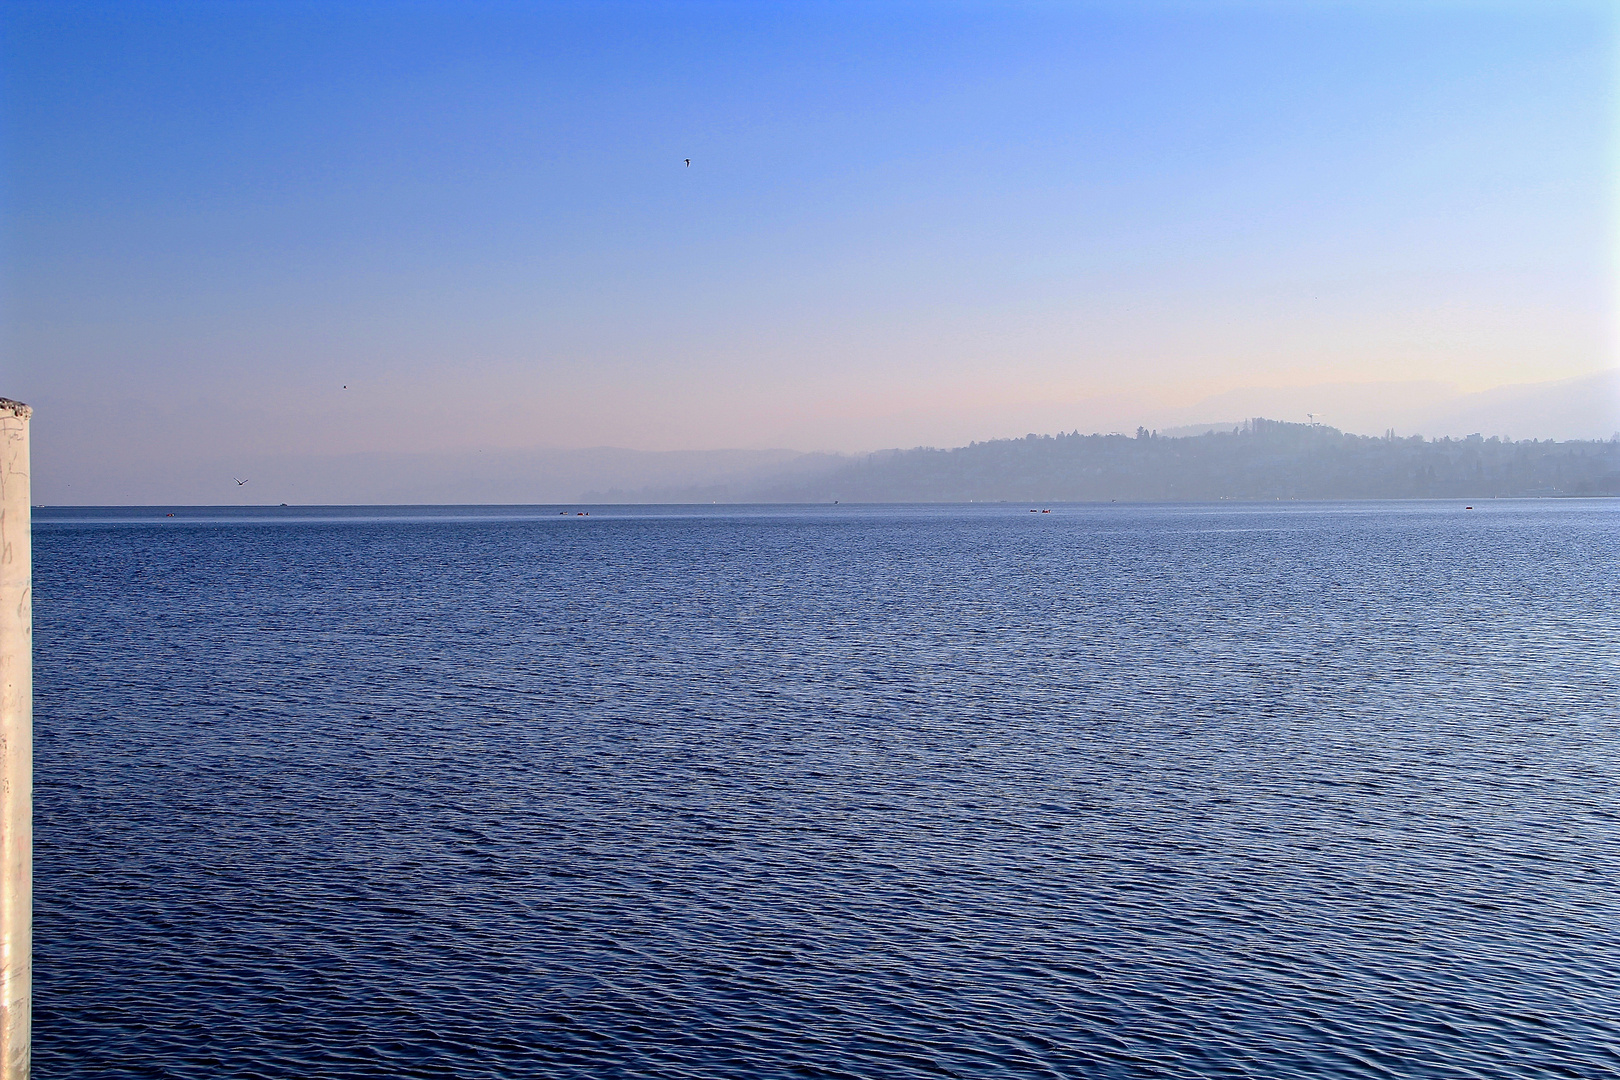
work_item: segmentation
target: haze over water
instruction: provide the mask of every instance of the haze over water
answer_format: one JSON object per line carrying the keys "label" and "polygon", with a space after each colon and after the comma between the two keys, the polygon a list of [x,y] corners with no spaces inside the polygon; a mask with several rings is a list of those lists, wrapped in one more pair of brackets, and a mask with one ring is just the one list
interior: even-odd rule
{"label": "haze over water", "polygon": [[41,512],[36,525],[37,697],[36,1070],[49,1077],[493,1077],[1610,1076],[1620,1069],[1620,936],[1620,672],[1616,657],[1620,509],[1611,500],[1279,506],[820,508],[554,508]]}

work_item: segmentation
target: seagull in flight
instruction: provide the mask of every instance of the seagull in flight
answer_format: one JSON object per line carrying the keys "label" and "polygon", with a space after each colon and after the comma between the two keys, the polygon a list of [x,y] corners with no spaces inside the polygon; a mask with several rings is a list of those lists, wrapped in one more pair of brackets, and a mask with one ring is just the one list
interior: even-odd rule
{"label": "seagull in flight", "polygon": [[244,486],[249,481],[245,479],[236,478],[233,476],[233,480],[240,486]]}

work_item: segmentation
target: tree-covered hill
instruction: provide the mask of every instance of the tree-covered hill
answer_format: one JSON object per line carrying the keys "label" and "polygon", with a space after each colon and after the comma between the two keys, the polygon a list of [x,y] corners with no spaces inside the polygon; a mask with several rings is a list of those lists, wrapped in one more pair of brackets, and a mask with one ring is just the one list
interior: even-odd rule
{"label": "tree-covered hill", "polygon": [[932,502],[983,501],[1180,501],[1620,495],[1620,441],[1562,442],[1509,442],[1472,436],[1462,440],[1356,436],[1329,427],[1256,419],[1232,431],[1171,439],[1140,429],[1135,436],[1073,434],[990,441],[949,450],[919,449],[870,455],[826,473],[758,484],[747,491],[690,493],[693,497],[756,501]]}

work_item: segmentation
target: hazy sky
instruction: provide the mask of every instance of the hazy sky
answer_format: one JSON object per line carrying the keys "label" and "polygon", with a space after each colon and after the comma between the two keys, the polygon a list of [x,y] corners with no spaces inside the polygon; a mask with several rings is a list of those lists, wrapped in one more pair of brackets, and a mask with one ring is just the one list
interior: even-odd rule
{"label": "hazy sky", "polygon": [[1611,4],[1097,3],[124,3],[3,5],[3,351],[0,392],[36,405],[36,451],[85,470],[104,460],[194,463],[248,453],[542,446],[875,448],[1069,428],[1246,386],[1434,379],[1471,390],[1585,374],[1616,366],[1617,15]]}

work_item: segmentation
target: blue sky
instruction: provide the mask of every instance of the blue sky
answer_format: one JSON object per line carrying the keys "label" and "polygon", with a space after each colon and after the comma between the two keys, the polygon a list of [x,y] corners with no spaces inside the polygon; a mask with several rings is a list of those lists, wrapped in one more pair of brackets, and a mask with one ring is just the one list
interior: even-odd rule
{"label": "blue sky", "polygon": [[3,393],[37,405],[41,440],[83,467],[138,447],[159,463],[233,454],[510,446],[870,448],[1089,426],[1244,387],[1427,379],[1471,389],[1576,376],[1615,366],[1616,14],[1607,4],[1132,4],[463,4],[5,4],[2,104]]}

